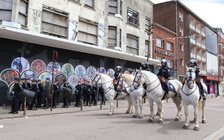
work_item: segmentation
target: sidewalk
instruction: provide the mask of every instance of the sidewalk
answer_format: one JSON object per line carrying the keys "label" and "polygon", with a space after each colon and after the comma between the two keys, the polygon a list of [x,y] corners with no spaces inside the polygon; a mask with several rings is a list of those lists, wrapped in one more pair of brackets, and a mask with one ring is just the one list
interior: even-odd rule
{"label": "sidewalk", "polygon": [[[26,117],[39,116],[46,115],[59,114],[70,113],[86,111],[97,110],[101,110],[100,108],[99,101],[97,106],[90,106],[92,107],[87,106],[83,106],[83,107],[82,111],[80,107],[74,107],[74,103],[73,101],[69,107],[70,108],[62,108],[62,103],[57,106],[57,108],[52,108],[52,112],[50,108],[46,109],[40,108],[37,109],[39,110],[26,110],[26,115],[23,115],[24,112],[23,111],[19,111],[18,114],[11,114],[7,113],[10,112],[11,108],[10,106],[0,106],[0,120],[4,119],[21,118]],[[123,108],[128,106],[128,104],[127,100],[118,100],[118,108]],[[104,110],[108,110],[109,112],[109,106],[107,101],[106,104],[107,105],[102,105],[102,109]],[[170,100],[163,100],[163,103],[172,103],[172,99],[168,99]],[[114,101],[114,107],[116,110],[117,106],[117,101]],[[208,96],[207,99],[208,100],[215,98],[216,97]],[[146,103],[143,105],[148,105],[148,101],[146,99]],[[224,98],[222,97],[217,97],[220,98]]]}

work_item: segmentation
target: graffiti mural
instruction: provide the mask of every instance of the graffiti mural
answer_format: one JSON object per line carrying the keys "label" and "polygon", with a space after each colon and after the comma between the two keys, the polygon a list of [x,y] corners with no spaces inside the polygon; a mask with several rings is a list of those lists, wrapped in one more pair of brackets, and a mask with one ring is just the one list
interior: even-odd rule
{"label": "graffiti mural", "polygon": [[54,81],[58,81],[59,84],[62,84],[63,83],[63,79],[66,79],[66,75],[63,73],[59,73],[54,76]]}
{"label": "graffiti mural", "polygon": [[93,66],[89,66],[87,69],[87,74],[91,79],[92,81],[93,79],[97,73],[97,71],[95,67]]}
{"label": "graffiti mural", "polygon": [[83,65],[79,65],[77,66],[76,66],[75,70],[75,74],[76,74],[80,77],[81,77],[86,74],[86,70],[84,66]]}
{"label": "graffiti mural", "polygon": [[3,80],[9,85],[14,81],[14,77],[20,77],[19,72],[17,70],[10,68],[6,69],[1,72],[1,79]]}
{"label": "graffiti mural", "polygon": [[112,69],[108,69],[107,74],[108,75],[112,78],[114,78],[114,73],[116,72]]}
{"label": "graffiti mural", "polygon": [[62,67],[62,72],[67,76],[71,75],[70,74],[74,73],[74,71],[75,71],[73,66],[69,63],[65,63]]}
{"label": "graffiti mural", "polygon": [[74,74],[69,75],[67,79],[67,83],[68,81],[70,85],[74,88],[78,83],[79,80],[80,82],[80,80],[79,76],[73,73]]}
{"label": "graffiti mural", "polygon": [[104,67],[100,67],[98,70],[98,73],[101,73],[106,74],[106,69]]}
{"label": "graffiti mural", "polygon": [[[54,74],[60,73],[61,71],[61,67],[59,63],[55,62],[54,65]],[[53,62],[50,62],[47,66],[47,71],[52,72],[52,68]]]}
{"label": "graffiti mural", "polygon": [[42,80],[41,81],[41,82],[45,82],[46,78],[50,78],[51,83],[52,81],[52,74],[48,71],[44,71],[42,72],[38,75],[38,79]]}
{"label": "graffiti mural", "polygon": [[33,69],[37,74],[41,73],[41,72],[46,70],[46,65],[42,60],[38,59],[34,60],[31,64],[31,69]]}
{"label": "graffiti mural", "polygon": [[22,57],[18,57],[14,59],[11,64],[11,68],[15,69],[20,73],[26,70],[29,70],[30,67],[29,62],[24,58]]}
{"label": "graffiti mural", "polygon": [[36,75],[35,71],[31,70],[24,70],[26,71],[22,72],[20,78],[29,78],[30,80],[34,80],[32,79],[36,80],[37,78],[37,73]]}
{"label": "graffiti mural", "polygon": [[41,16],[42,14],[40,10],[34,9],[31,11],[32,19],[32,30],[38,32],[40,32]]}

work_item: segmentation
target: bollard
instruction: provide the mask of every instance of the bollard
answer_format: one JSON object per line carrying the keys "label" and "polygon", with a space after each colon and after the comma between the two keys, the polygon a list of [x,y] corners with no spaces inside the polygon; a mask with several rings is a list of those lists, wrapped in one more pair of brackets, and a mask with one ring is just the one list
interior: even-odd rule
{"label": "bollard", "polygon": [[117,101],[116,107],[118,108],[118,98]]}
{"label": "bollard", "polygon": [[24,107],[23,105],[24,108],[23,115],[26,115],[26,97],[24,97]]}
{"label": "bollard", "polygon": [[82,112],[83,108],[83,96],[81,96],[81,107],[80,109]]}

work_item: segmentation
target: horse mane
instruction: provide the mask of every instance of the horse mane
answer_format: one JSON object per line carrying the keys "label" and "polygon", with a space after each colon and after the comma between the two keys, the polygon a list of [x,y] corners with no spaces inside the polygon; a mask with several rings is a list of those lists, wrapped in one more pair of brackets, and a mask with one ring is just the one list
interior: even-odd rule
{"label": "horse mane", "polygon": [[105,74],[101,74],[101,77],[103,81],[109,80],[113,80],[112,79],[109,75]]}
{"label": "horse mane", "polygon": [[134,78],[134,76],[130,74],[123,74],[126,80],[126,82],[133,82]]}

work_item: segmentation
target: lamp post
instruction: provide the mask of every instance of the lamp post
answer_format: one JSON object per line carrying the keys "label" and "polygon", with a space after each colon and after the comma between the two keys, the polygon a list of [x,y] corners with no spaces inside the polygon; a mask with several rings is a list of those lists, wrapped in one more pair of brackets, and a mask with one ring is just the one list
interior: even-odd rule
{"label": "lamp post", "polygon": [[154,33],[153,32],[154,27],[153,23],[149,25],[147,30],[146,31],[148,35],[148,47],[147,51],[148,49],[147,54],[147,63],[149,59],[149,57],[150,43],[150,35]]}

